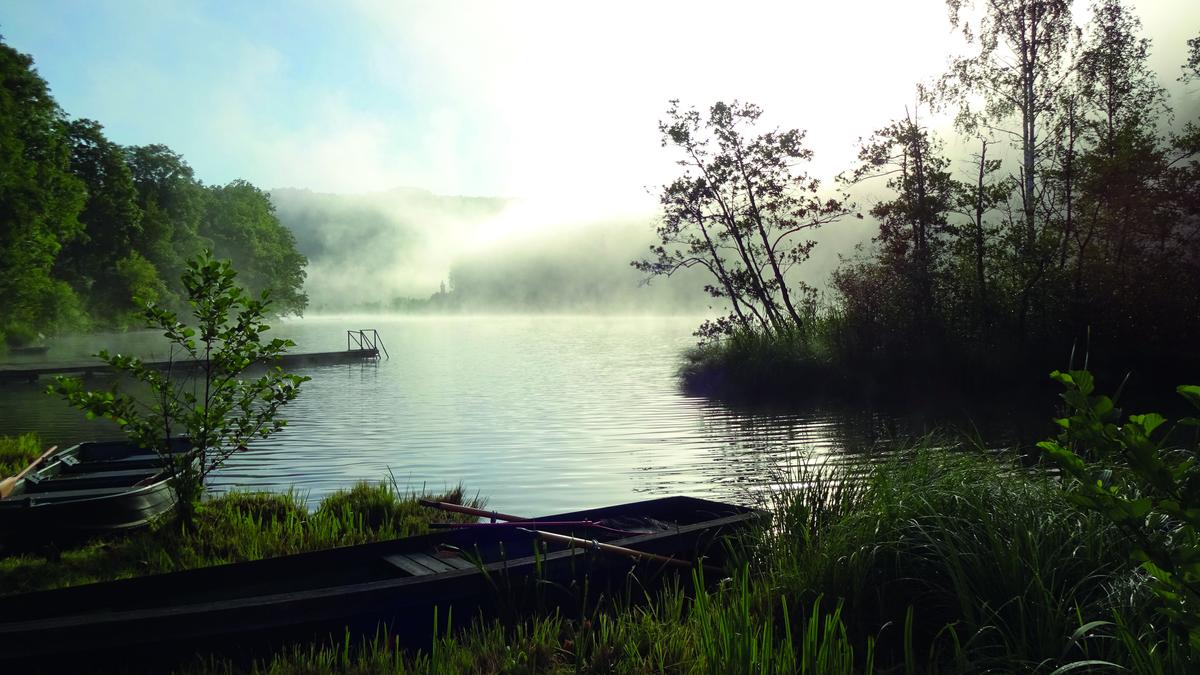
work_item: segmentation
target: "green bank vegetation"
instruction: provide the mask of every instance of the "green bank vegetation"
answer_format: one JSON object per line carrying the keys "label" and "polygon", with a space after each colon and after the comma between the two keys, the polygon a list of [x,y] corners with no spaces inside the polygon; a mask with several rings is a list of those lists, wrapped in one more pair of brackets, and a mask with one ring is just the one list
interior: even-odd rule
{"label": "green bank vegetation", "polygon": [[[360,483],[349,489],[331,493],[310,513],[300,495],[233,492],[210,497],[198,505],[192,526],[184,527],[174,519],[166,519],[150,528],[125,535],[102,538],[69,549],[45,548],[34,551],[13,551],[0,559],[0,593],[11,594],[279,556],[427,533],[430,521],[451,522],[470,519],[419,507],[416,495],[405,495],[389,484]],[[478,500],[465,498],[461,487],[433,499],[479,506]]]}
{"label": "green bank vegetation", "polygon": [[0,437],[0,478],[16,475],[41,455],[44,450],[41,446],[37,435],[32,432],[13,437]]}
{"label": "green bank vegetation", "polygon": [[[969,386],[1027,382],[1062,362],[1074,343],[1104,357],[1091,365],[1104,372],[1133,367],[1164,373],[1200,368],[1192,338],[1200,328],[1200,130],[1189,102],[1172,109],[1165,88],[1148,64],[1151,44],[1129,4],[1120,0],[1094,0],[1084,25],[1066,0],[1007,0],[985,3],[950,0],[949,23],[967,36],[969,52],[952,58],[946,74],[918,90],[918,106],[868,136],[859,149],[858,161],[839,177],[840,194],[827,194],[803,168],[812,155],[800,129],[759,130],[760,109],[744,103],[716,103],[703,112],[673,104],[661,126],[663,144],[679,157],[683,174],[661,192],[662,216],[649,257],[633,264],[650,276],[668,276],[686,268],[707,270],[709,293],[726,314],[703,325],[697,335],[713,344],[691,354],[683,372],[685,383],[702,393],[730,395],[761,393],[761,386],[793,395],[822,380],[843,377],[889,383],[955,380]],[[877,226],[873,240],[835,268],[825,296],[797,280],[798,270],[815,252],[811,231],[852,216],[851,189],[884,194],[861,208]],[[955,119],[954,138],[944,139],[925,123],[930,111]],[[1194,39],[1180,79],[1186,83],[1200,77]],[[763,380],[739,375],[747,369],[762,372]]]}

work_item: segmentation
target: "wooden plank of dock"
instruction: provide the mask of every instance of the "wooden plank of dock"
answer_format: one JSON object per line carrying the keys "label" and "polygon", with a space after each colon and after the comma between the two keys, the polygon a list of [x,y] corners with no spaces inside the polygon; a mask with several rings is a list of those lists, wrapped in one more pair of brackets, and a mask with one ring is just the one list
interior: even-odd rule
{"label": "wooden plank of dock", "polygon": [[[0,364],[0,380],[17,380],[34,381],[43,376],[56,375],[106,373],[112,371],[107,364],[98,360],[69,362],[18,364]],[[351,362],[379,358],[380,354],[377,348],[353,349],[331,352],[297,353],[281,355],[269,365],[288,366],[321,365]],[[199,369],[202,362],[187,360],[172,361],[143,361],[144,365],[160,370],[173,369],[188,370]]]}

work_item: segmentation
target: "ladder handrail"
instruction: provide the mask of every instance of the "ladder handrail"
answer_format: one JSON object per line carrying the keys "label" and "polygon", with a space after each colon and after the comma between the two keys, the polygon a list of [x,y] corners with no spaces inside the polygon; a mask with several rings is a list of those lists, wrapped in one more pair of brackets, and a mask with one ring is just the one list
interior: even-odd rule
{"label": "ladder handrail", "polygon": [[355,330],[347,330],[347,351],[350,351],[352,342],[361,350],[373,350],[377,358],[381,350],[386,358],[390,360],[390,356],[381,338],[377,329],[359,329]]}

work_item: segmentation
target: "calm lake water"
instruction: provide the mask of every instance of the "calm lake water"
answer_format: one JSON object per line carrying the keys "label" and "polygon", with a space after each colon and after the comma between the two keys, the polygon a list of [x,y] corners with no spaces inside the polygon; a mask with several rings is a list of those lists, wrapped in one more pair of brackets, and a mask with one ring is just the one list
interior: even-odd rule
{"label": "calm lake water", "polygon": [[[438,491],[460,483],[498,509],[517,513],[542,514],[677,493],[750,503],[768,487],[786,479],[795,463],[874,461],[887,456],[900,442],[933,429],[976,429],[998,445],[1010,437],[1017,420],[982,418],[952,404],[934,412],[812,405],[802,410],[768,412],[739,409],[681,393],[674,375],[683,349],[692,344],[696,318],[530,317],[317,317],[277,322],[274,333],[295,339],[299,351],[344,350],[346,329],[378,328],[392,358],[381,361],[297,369],[312,378],[285,412],[289,428],[232,459],[211,481],[213,489],[297,490],[312,502],[358,481],[394,480],[402,489]],[[48,445],[119,436],[108,423],[91,421],[44,393],[47,379],[36,384],[0,383],[0,435],[36,431]],[[138,333],[61,339],[53,344],[49,360],[76,359],[102,346],[152,357],[164,355],[156,335]],[[109,377],[95,377],[93,387],[107,386]]]}

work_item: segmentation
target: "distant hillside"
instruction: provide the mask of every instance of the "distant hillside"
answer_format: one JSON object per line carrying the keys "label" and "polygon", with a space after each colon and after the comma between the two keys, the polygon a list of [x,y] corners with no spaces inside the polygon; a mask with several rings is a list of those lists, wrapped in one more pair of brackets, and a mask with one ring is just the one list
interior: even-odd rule
{"label": "distant hillside", "polygon": [[[459,311],[699,311],[707,305],[702,278],[688,274],[642,286],[642,275],[630,267],[630,260],[643,255],[654,236],[650,219],[587,224],[503,239],[481,251],[476,240],[490,234],[490,224],[512,203],[504,199],[442,196],[419,190],[405,189],[361,195],[324,194],[295,189],[277,189],[270,192],[280,221],[294,232],[298,249],[309,258],[307,290],[314,312],[357,308],[448,309]],[[441,288],[444,281],[452,292],[431,304],[424,302]]]}
{"label": "distant hillside", "polygon": [[644,256],[654,237],[653,225],[647,220],[597,223],[547,235],[508,240],[481,254],[459,258],[450,269],[451,302],[465,310],[519,310],[677,313],[702,311],[710,301],[703,289],[707,279],[696,270],[683,270],[670,279],[658,278],[649,286],[643,282],[645,275],[630,266],[630,261]]}
{"label": "distant hillside", "polygon": [[460,244],[504,209],[508,201],[496,198],[442,196],[416,189],[398,189],[379,193],[348,195],[317,193],[307,190],[284,188],[270,191],[280,221],[294,232],[298,249],[309,258],[307,290],[314,310],[389,300],[396,295],[429,296],[444,279]]}

